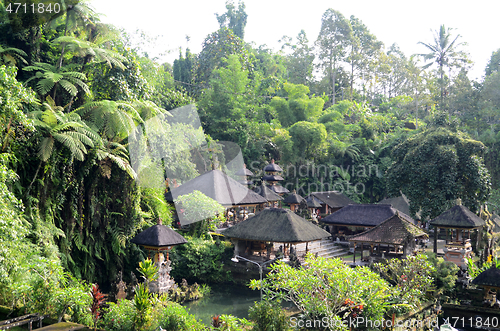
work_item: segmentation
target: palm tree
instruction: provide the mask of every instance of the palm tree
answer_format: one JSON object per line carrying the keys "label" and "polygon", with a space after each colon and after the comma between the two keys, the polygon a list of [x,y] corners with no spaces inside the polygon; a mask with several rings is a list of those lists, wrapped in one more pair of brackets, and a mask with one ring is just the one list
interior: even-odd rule
{"label": "palm tree", "polygon": [[426,54],[417,54],[423,57],[425,61],[433,60],[422,68],[426,69],[435,63],[439,68],[440,81],[441,87],[441,106],[444,106],[444,66],[448,67],[457,66],[456,62],[459,61],[466,62],[466,53],[456,50],[456,48],[464,43],[457,43],[460,34],[453,38],[451,34],[451,28],[446,29],[444,25],[441,25],[439,31],[435,31],[433,44],[429,44],[421,42],[418,43],[425,46],[431,52]]}
{"label": "palm tree", "polygon": [[87,154],[87,146],[92,147],[102,145],[102,141],[100,137],[83,122],[81,120],[79,115],[75,113],[63,113],[63,108],[56,105],[52,98],[48,96],[43,104],[45,111],[35,111],[29,114],[33,119],[33,123],[40,136],[37,155],[40,160],[40,162],[33,179],[26,192],[26,196],[29,192],[31,187],[34,182],[43,163],[47,162],[52,155],[57,151],[56,144],[60,144],[72,154],[70,155],[80,161],[84,161],[84,155]]}

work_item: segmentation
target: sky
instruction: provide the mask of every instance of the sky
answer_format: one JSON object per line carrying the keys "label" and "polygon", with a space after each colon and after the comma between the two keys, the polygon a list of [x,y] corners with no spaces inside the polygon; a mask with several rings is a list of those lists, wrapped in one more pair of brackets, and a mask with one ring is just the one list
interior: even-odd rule
{"label": "sky", "polygon": [[[441,0],[404,1],[400,0],[353,0],[335,1],[315,0],[296,2],[277,0],[246,0],[245,4],[248,17],[244,39],[257,47],[264,44],[275,51],[279,50],[281,45],[278,41],[285,35],[295,38],[303,28],[312,46],[320,31],[322,14],[329,8],[339,11],[347,18],[353,15],[361,20],[378,39],[384,43],[387,50],[394,42],[398,44],[405,55],[427,53],[426,48],[417,42],[433,43],[433,32],[443,24],[447,27],[454,28],[453,33],[461,36],[458,41],[468,43],[460,48],[467,52],[474,63],[468,77],[482,82],[485,67],[492,53],[500,48],[500,39],[496,38],[498,13],[500,2],[480,0],[473,2]],[[178,57],[179,46],[185,49],[188,45],[192,53],[199,53],[205,37],[219,28],[215,13],[225,13],[225,0],[174,0],[147,0],[141,1],[119,0],[90,0],[97,13],[102,13],[101,20],[131,32],[140,29],[152,36],[160,36],[148,53],[155,57],[170,50],[170,54],[160,57],[161,61],[171,62]],[[189,43],[185,40],[187,36],[191,37]]]}

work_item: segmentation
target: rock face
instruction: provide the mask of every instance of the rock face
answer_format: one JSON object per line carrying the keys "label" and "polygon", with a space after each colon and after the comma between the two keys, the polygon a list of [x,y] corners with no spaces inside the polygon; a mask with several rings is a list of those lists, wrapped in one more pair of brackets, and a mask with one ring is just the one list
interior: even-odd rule
{"label": "rock face", "polygon": [[155,263],[155,264],[158,269],[158,276],[157,280],[150,282],[149,285],[150,292],[157,293],[165,293],[169,291],[175,284],[174,279],[170,277],[170,271],[173,269],[170,267],[171,263],[171,260],[163,261],[161,260]]}

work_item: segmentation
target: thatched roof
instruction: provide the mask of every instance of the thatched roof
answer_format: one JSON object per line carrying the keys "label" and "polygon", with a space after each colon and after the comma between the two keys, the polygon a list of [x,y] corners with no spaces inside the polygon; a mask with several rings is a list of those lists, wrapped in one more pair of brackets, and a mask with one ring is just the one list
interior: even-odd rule
{"label": "thatched roof", "polygon": [[488,269],[480,273],[472,282],[472,284],[482,286],[495,287],[500,288],[500,269],[497,269],[494,263],[493,263],[491,267]]}
{"label": "thatched roof", "polygon": [[273,159],[270,164],[269,164],[264,167],[264,171],[267,172],[282,172],[283,170],[280,166],[274,163],[274,159]]}
{"label": "thatched roof", "polygon": [[237,182],[241,183],[239,184],[246,185],[253,185],[253,181],[251,180],[242,180]]}
{"label": "thatched roof", "polygon": [[182,236],[173,230],[162,224],[157,224],[143,231],[135,236],[131,241],[133,243],[144,246],[159,248],[165,248],[171,246],[187,243],[187,240]]}
{"label": "thatched roof", "polygon": [[195,178],[172,190],[172,195],[174,199],[181,195],[189,194],[196,190],[215,200],[224,206],[245,205],[252,205],[261,204],[267,202],[263,197],[250,190],[246,187],[236,181],[219,170],[212,170]]}
{"label": "thatched roof", "polygon": [[289,193],[290,191],[282,186],[278,184],[273,184],[275,185],[267,185],[269,186],[267,187],[273,191],[278,194]]}
{"label": "thatched roof", "polygon": [[284,180],[283,177],[282,177],[278,175],[264,175],[262,178],[262,180],[267,181],[280,181]]}
{"label": "thatched roof", "polygon": [[284,203],[289,204],[299,204],[306,199],[304,199],[304,198],[295,192],[295,190],[287,196],[283,201]]}
{"label": "thatched roof", "polygon": [[468,208],[462,205],[456,205],[432,220],[429,224],[440,227],[457,228],[475,228],[480,227],[485,225],[485,221],[475,214],[471,212]]}
{"label": "thatched roof", "polygon": [[309,196],[313,196],[319,200],[323,204],[321,205],[327,204],[331,208],[341,208],[350,204],[357,204],[342,193],[337,191],[326,191],[324,192],[312,192]]}
{"label": "thatched roof", "polygon": [[317,208],[321,207],[321,203],[318,199],[313,196],[308,196],[306,199],[306,201],[308,208]]}
{"label": "thatched roof", "polygon": [[366,242],[378,244],[405,245],[404,244],[418,237],[429,237],[426,233],[412,223],[403,216],[397,213],[373,228],[370,229],[360,234],[350,237],[348,241],[357,242]]}
{"label": "thatched roof", "polygon": [[284,199],[269,188],[264,184],[261,184],[261,185],[254,188],[253,191],[265,198],[267,201],[271,202],[283,200]]}
{"label": "thatched roof", "polygon": [[244,165],[244,167],[239,170],[235,173],[235,175],[240,176],[252,176],[254,175],[250,170],[246,168],[246,165]]}
{"label": "thatched roof", "polygon": [[321,239],[330,236],[328,232],[311,223],[289,210],[278,208],[265,209],[254,216],[227,229],[222,232],[223,236],[245,240],[249,240],[290,243],[307,242]]}
{"label": "thatched roof", "polygon": [[[389,218],[395,215],[398,211],[390,205],[386,204],[351,204],[321,219],[321,222],[332,224],[347,226],[369,227],[373,227],[378,225]],[[400,215],[414,224],[414,220],[409,216],[403,213],[399,212]]]}
{"label": "thatched roof", "polygon": [[392,198],[387,198],[382,200],[377,204],[389,204],[396,209],[402,212],[407,215],[410,215],[410,203],[406,196],[403,194],[400,196]]}

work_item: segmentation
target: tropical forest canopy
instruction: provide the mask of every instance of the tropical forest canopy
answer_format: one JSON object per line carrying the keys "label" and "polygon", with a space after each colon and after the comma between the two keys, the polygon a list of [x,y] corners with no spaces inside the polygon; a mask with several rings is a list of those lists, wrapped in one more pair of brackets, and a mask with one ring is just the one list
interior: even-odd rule
{"label": "tropical forest canopy", "polygon": [[[0,4],[0,121],[1,125],[0,190],[0,263],[0,288],[10,289],[23,278],[36,277],[24,273],[36,259],[44,269],[62,267],[78,278],[107,283],[121,270],[128,275],[143,257],[142,251],[128,240],[161,217],[165,225],[172,222],[172,210],[163,197],[168,185],[165,169],[177,175],[181,183],[211,169],[212,165],[202,160],[217,160],[223,165],[223,157],[215,158],[224,140],[239,144],[247,167],[259,177],[261,169],[273,159],[284,169],[282,185],[304,196],[312,191],[340,190],[358,202],[372,203],[403,193],[411,200],[411,212],[422,210],[422,216],[436,217],[459,199],[474,212],[488,201],[490,210],[500,211],[500,96],[500,49],[491,56],[483,81],[470,81],[467,75],[473,64],[463,40],[451,27],[437,26],[434,35],[421,35],[421,54],[404,54],[396,44],[384,46],[362,21],[325,7],[318,36],[308,36],[305,31],[292,31],[282,38],[282,50],[277,52],[245,42],[246,13],[244,3],[227,2],[227,12],[216,14],[220,29],[208,32],[199,55],[182,48],[174,63],[159,63],[133,43],[134,37],[102,22],[86,2],[76,2],[51,19],[8,13],[6,0]],[[153,118],[158,120],[159,129],[146,138],[149,144],[161,141],[166,156],[158,163],[140,170],[131,166],[129,135]],[[170,110],[192,104],[196,106],[204,133],[195,127],[166,120]],[[138,171],[159,171],[165,182],[145,187],[137,183]],[[207,142],[193,150],[187,137]],[[18,292],[7,291],[0,293],[5,301]]]}

